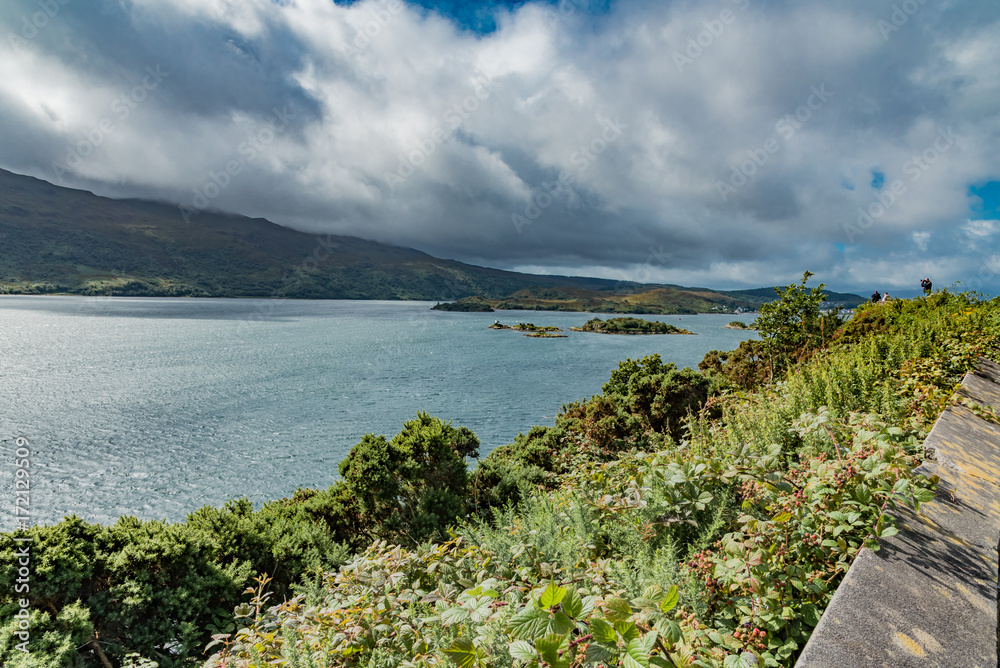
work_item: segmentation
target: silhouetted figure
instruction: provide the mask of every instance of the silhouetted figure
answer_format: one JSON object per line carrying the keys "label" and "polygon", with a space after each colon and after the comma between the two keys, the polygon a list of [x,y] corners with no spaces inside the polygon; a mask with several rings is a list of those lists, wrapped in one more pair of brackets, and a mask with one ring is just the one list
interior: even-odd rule
{"label": "silhouetted figure", "polygon": [[923,289],[924,294],[931,294],[932,290],[932,283],[929,278],[922,279],[920,284]]}
{"label": "silhouetted figure", "polygon": [[881,301],[882,297],[880,293],[876,290],[877,291],[874,291],[871,297],[871,302],[873,303],[877,303]]}

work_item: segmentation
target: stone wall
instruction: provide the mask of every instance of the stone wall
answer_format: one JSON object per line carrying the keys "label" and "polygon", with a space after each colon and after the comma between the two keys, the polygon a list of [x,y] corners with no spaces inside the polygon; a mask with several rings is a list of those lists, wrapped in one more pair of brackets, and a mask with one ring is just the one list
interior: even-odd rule
{"label": "stone wall", "polygon": [[[1000,426],[959,404],[945,410],[925,442],[925,462],[917,471],[941,480],[936,498],[915,512],[908,508],[895,512],[901,532],[881,542],[881,551],[861,550],[796,664],[796,668],[847,668],[932,666],[997,668],[998,664],[998,544],[1000,540]],[[983,358],[977,371],[965,376],[958,394],[1000,413],[1000,366]]]}

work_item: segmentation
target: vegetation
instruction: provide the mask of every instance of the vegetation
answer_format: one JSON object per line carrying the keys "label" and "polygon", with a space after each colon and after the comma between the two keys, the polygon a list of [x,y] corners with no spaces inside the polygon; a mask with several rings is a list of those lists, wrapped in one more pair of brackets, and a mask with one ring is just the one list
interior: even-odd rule
{"label": "vegetation", "polygon": [[751,324],[748,324],[741,321],[732,321],[724,327],[728,329],[743,330],[753,330],[757,329]]}
{"label": "vegetation", "polygon": [[649,321],[632,317],[618,317],[603,321],[599,318],[593,318],[579,328],[573,328],[573,331],[594,332],[609,334],[641,335],[646,334],[693,334],[692,332],[658,321]]}
{"label": "vegetation", "polygon": [[[496,310],[525,310],[630,314],[654,314],[663,315],[717,312],[732,313],[739,309],[752,310],[775,298],[773,289],[725,292],[675,286],[658,286],[621,284],[612,289],[572,286],[525,288],[503,298],[484,299],[478,304]],[[840,305],[852,307],[866,301],[858,295],[824,292],[829,301]],[[462,299],[454,304],[459,309],[465,309]],[[442,304],[442,309],[450,306]]]}
{"label": "vegetation", "polygon": [[489,301],[478,295],[476,296],[462,298],[454,302],[438,303],[431,310],[451,311],[456,312],[493,312],[494,310]]}
{"label": "vegetation", "polygon": [[[525,666],[574,668],[603,666],[791,666],[857,551],[897,531],[886,510],[931,499],[934,482],[914,473],[925,434],[952,397],[955,384],[1000,341],[1000,301],[943,292],[919,299],[864,306],[835,332],[811,317],[812,292],[803,285],[783,295],[782,308],[762,320],[757,363],[716,355],[706,371],[679,369],[655,356],[621,362],[597,396],[562,407],[552,427],[536,427],[482,459],[470,473],[464,462],[479,449],[473,433],[421,414],[392,439],[367,435],[341,465],[342,481],[325,491],[305,490],[255,511],[244,501],[199,511],[182,524],[148,523],[125,518],[113,527],[95,527],[71,518],[53,527],[34,528],[31,656],[14,651],[12,541],[2,537],[0,661],[9,666],[98,665],[97,644],[115,666],[150,658],[161,665],[260,666]],[[210,654],[197,658],[211,635]]]}
{"label": "vegetation", "polygon": [[561,329],[554,326],[537,326],[532,323],[519,323],[513,326],[504,325],[497,320],[487,328],[497,330],[512,330],[524,332],[524,336],[536,338],[566,338]]}
{"label": "vegetation", "polygon": [[743,341],[735,352],[710,351],[699,365],[700,370],[719,372],[726,376],[736,385],[744,389],[752,389],[761,383],[765,377],[770,381],[792,364],[806,358],[823,346],[836,329],[843,324],[839,308],[823,313],[819,306],[827,300],[823,284],[808,290],[805,286],[813,273],[806,271],[800,283],[774,289],[779,299],[760,306],[760,314],[752,324],[752,328],[760,332],[760,340]]}
{"label": "vegetation", "polygon": [[559,328],[554,326],[537,326],[532,323],[519,323],[510,328],[522,332],[558,332],[563,331]]}
{"label": "vegetation", "polygon": [[242,591],[257,573],[269,573],[271,593],[284,599],[303,578],[339,567],[349,556],[378,540],[413,543],[446,537],[444,530],[465,514],[468,483],[465,458],[478,456],[479,442],[469,429],[455,427],[421,413],[391,439],[368,434],[339,466],[342,480],[326,490],[299,490],[293,498],[272,502],[255,511],[246,499],[233,501],[221,509],[204,506],[180,524],[142,521],[126,516],[110,527],[88,524],[73,516],[54,526],[31,528],[30,655],[15,649],[18,604],[13,595],[18,571],[14,535],[0,533],[0,620],[0,665],[33,667],[106,665],[102,656],[118,666],[134,652],[164,668],[192,665],[214,633],[234,630],[233,609],[240,603]]}

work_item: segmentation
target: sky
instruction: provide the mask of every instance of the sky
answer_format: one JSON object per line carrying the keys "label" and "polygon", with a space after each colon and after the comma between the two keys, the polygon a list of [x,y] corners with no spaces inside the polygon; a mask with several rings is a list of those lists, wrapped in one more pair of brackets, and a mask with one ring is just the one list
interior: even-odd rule
{"label": "sky", "polygon": [[924,276],[936,284],[1000,294],[1000,7],[996,0],[779,0],[486,2],[373,0],[343,3],[326,0],[5,0],[0,7],[0,167],[106,196],[155,198],[178,205],[178,215],[193,226],[206,208],[259,216],[300,230],[360,236],[490,267],[732,289],[790,283],[809,270],[834,290],[915,295]]}

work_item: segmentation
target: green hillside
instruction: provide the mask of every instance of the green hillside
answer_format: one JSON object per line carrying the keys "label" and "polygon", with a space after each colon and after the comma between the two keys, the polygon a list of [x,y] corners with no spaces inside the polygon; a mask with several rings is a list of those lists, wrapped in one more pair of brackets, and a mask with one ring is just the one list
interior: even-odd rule
{"label": "green hillside", "polygon": [[374,299],[455,299],[478,293],[499,298],[528,287],[566,285],[595,290],[610,290],[616,282],[602,279],[528,275],[442,260],[413,249],[396,247],[347,236],[307,234],[260,219],[207,211],[185,223],[176,206],[139,200],[114,200],[0,170],[0,290],[12,293],[61,292],[94,295],[167,295]]}
{"label": "green hillside", "polygon": [[186,222],[175,205],[138,200],[115,200],[0,170],[0,293],[64,293],[93,295],[455,300],[475,295],[489,300],[497,308],[664,314],[754,309],[774,294],[772,290],[728,293],[675,286],[645,285],[593,278],[533,275],[487,268],[436,258],[417,250],[382,244],[350,236],[309,234],[282,227],[264,219],[207,211]]}

